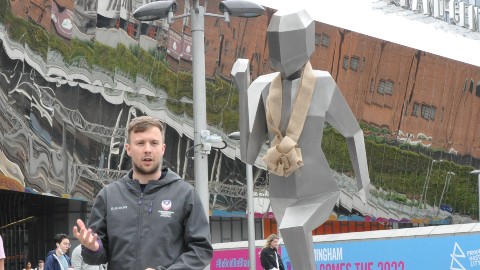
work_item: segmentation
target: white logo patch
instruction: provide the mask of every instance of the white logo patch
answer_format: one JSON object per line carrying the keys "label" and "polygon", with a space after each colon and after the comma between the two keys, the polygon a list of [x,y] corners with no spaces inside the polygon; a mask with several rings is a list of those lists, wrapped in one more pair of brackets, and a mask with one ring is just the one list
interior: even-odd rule
{"label": "white logo patch", "polygon": [[172,204],[171,200],[163,200],[161,204],[163,209],[163,210],[167,211],[171,208]]}
{"label": "white logo patch", "polygon": [[171,218],[174,213],[173,211],[164,211],[160,210],[157,212],[159,212],[161,217],[164,217]]}
{"label": "white logo patch", "polygon": [[114,206],[116,207],[111,207],[111,211],[122,210],[127,209],[127,206]]}

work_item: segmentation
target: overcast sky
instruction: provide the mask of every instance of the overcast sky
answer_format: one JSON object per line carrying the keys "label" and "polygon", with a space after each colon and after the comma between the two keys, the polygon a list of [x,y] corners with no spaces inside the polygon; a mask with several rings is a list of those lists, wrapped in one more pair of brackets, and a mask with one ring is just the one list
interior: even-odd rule
{"label": "overcast sky", "polygon": [[[439,25],[446,25],[437,19],[438,23],[432,24],[425,23],[407,18],[401,14],[387,14],[383,11],[372,8],[384,4],[383,0],[263,0],[253,0],[259,4],[279,10],[297,10],[302,8],[307,10],[312,17],[317,21],[325,23],[375,37],[411,47],[474,65],[480,67],[480,40],[464,37],[452,31],[448,32],[444,30],[440,29]],[[403,15],[414,12],[404,11]],[[424,15],[418,14],[419,18]]]}

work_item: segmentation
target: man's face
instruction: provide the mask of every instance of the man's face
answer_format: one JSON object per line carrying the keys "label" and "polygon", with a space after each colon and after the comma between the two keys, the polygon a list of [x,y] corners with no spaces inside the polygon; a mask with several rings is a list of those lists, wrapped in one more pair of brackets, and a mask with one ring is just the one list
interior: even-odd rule
{"label": "man's face", "polygon": [[143,132],[131,133],[129,137],[129,141],[126,145],[127,154],[131,157],[134,169],[137,174],[148,175],[156,173],[160,168],[165,149],[165,145],[163,142],[163,137],[159,128],[155,127],[152,127]]}
{"label": "man's face", "polygon": [[70,243],[69,239],[63,239],[60,244],[59,247],[63,253],[67,253],[67,252],[70,247]]}

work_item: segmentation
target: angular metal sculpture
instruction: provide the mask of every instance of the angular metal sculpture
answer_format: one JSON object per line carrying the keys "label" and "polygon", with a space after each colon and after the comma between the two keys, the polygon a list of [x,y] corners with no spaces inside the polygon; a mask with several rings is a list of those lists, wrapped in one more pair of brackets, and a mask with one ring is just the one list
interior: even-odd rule
{"label": "angular metal sculpture", "polygon": [[[270,172],[269,192],[272,208],[294,269],[298,270],[315,269],[312,235],[312,230],[326,221],[339,198],[340,192],[321,147],[324,125],[327,121],[346,138],[354,171],[356,176],[360,196],[366,204],[366,194],[370,183],[364,141],[363,133],[357,121],[331,75],[325,71],[312,70],[308,61],[315,48],[315,23],[305,10],[292,13],[279,11],[274,14],[269,25],[267,35],[271,65],[279,72],[260,76],[250,85],[250,74],[248,60],[239,58],[231,71],[240,96],[240,146],[241,160],[249,164],[254,164],[267,135],[272,146],[267,153],[274,151],[274,158],[278,158],[277,166],[273,163],[274,168],[268,168]],[[311,95],[304,95],[300,105],[294,106],[300,100],[303,92],[309,90],[306,84],[310,75]],[[285,153],[281,150],[283,142],[290,137],[294,138],[290,142],[290,147]],[[290,118],[299,120],[300,131],[293,129]],[[298,111],[303,109],[306,115],[298,118]],[[269,157],[264,157],[268,166],[270,161]],[[274,92],[280,94],[276,98],[272,97]],[[274,111],[279,111],[279,115],[275,115]],[[295,132],[300,133],[295,139]],[[296,166],[292,172],[288,170]]]}

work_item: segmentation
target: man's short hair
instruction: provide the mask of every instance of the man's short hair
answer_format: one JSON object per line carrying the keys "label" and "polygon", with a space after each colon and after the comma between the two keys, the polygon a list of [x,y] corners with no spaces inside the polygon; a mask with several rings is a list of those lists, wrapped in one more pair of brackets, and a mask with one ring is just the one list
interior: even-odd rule
{"label": "man's short hair", "polygon": [[129,123],[128,128],[128,138],[132,132],[134,133],[143,132],[147,130],[152,127],[158,127],[163,136],[164,131],[162,122],[158,119],[154,117],[150,116],[142,116],[135,118]]}
{"label": "man's short hair", "polygon": [[38,263],[38,264],[43,263],[45,262],[43,260],[39,260]]}
{"label": "man's short hair", "polygon": [[60,243],[65,239],[69,239],[69,238],[66,234],[60,233],[58,234],[54,237],[55,243],[61,244]]}

